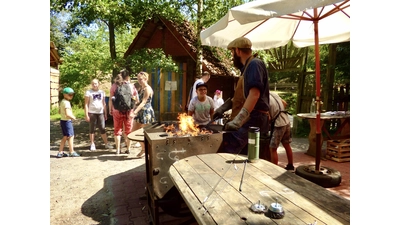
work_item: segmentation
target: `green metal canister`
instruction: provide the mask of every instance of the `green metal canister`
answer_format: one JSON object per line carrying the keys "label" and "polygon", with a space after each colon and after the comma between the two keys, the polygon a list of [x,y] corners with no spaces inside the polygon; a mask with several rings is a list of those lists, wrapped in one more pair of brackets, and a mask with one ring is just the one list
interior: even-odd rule
{"label": "green metal canister", "polygon": [[260,132],[260,128],[258,127],[249,127],[248,136],[248,158],[249,162],[256,162],[259,158],[259,146]]}

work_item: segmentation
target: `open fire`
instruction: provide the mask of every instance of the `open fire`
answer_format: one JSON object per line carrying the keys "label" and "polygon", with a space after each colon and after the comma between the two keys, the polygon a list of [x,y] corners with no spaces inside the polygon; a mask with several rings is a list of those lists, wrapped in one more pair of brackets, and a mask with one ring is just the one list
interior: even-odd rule
{"label": "open fire", "polygon": [[179,121],[166,121],[160,122],[156,125],[148,126],[144,131],[146,158],[145,156],[146,168],[146,175],[148,184],[147,189],[152,193],[148,199],[162,199],[169,198],[167,194],[175,186],[170,178],[168,172],[171,165],[178,160],[191,156],[219,152],[223,147],[223,137],[224,133],[210,125],[205,128],[200,127],[195,124],[192,117],[184,113],[178,115]]}
{"label": "open fire", "polygon": [[185,113],[180,113],[182,114],[178,114],[178,127],[176,127],[177,125],[176,124],[166,125],[164,123],[164,129],[166,133],[167,133],[169,137],[180,136],[178,137],[195,136],[207,134],[211,134],[214,132],[205,128],[199,128],[197,124],[194,123],[194,118],[193,120],[192,116],[188,115]]}

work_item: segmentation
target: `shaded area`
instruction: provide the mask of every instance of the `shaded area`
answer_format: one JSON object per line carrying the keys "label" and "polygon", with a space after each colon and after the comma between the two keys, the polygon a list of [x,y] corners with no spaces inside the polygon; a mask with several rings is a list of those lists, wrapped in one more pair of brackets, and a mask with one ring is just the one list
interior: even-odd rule
{"label": "shaded area", "polygon": [[[350,199],[345,199],[348,201],[343,201],[344,198],[336,193],[324,191],[324,188],[305,179],[297,180],[291,179],[291,172],[287,171],[274,179],[280,182],[285,184],[291,189],[296,190],[297,193],[310,200],[314,202],[315,206],[324,211],[328,214],[331,215],[335,214],[336,215],[345,221],[348,221],[350,224]],[[298,187],[310,187],[306,189],[298,188]],[[327,220],[322,222],[328,222]]]}
{"label": "shaded area", "polygon": [[[341,163],[330,160],[321,160],[321,166],[328,167],[334,169],[340,172],[341,176],[341,181],[339,185],[335,187],[327,188],[326,189],[339,195],[345,198],[350,200],[350,162],[343,162]],[[303,165],[315,165],[315,158],[306,154],[307,149],[308,145],[308,140],[303,138],[293,138],[293,141],[291,145],[293,150],[293,157],[295,169],[296,168]],[[286,154],[284,149],[281,145],[278,149],[278,161],[279,159],[278,166],[285,167],[287,163],[287,159]]]}
{"label": "shaded area", "polygon": [[146,200],[140,200],[139,197],[144,195],[145,191],[145,186],[144,165],[125,172],[110,176],[104,179],[104,187],[95,194],[85,201],[81,208],[82,213],[103,225],[114,224],[134,224],[134,220],[139,218],[143,221],[146,220],[145,210],[142,210],[146,204]]}

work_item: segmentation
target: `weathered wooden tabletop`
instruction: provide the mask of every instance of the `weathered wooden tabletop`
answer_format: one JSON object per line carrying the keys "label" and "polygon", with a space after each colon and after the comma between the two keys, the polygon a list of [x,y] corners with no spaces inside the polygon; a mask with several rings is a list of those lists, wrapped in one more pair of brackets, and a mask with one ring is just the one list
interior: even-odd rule
{"label": "weathered wooden tabletop", "polygon": [[[246,168],[244,162],[247,157],[225,153],[216,153],[191,156],[180,160],[171,165],[169,172],[170,177],[199,224],[311,224],[315,223],[319,225],[324,224],[350,224],[350,201],[274,164],[261,159],[254,163],[247,163]],[[280,219],[271,219],[263,213],[255,213],[250,209],[253,204],[262,204],[267,208],[278,199],[285,212],[285,216]],[[242,181],[242,174],[245,167],[245,172]]]}
{"label": "weathered wooden tabletop", "polygon": [[132,132],[126,136],[131,140],[134,141],[139,141],[143,142],[144,140],[144,130],[145,129],[141,128],[137,130]]}

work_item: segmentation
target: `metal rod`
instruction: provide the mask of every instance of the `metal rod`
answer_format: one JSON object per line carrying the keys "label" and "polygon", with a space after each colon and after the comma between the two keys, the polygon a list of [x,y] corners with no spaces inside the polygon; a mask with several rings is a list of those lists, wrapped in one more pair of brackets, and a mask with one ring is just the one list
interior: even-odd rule
{"label": "metal rod", "polygon": [[215,189],[223,178],[227,172],[228,172],[236,158],[236,155],[235,157],[232,161],[228,168],[225,172],[220,178],[216,184],[215,186],[214,184],[214,186],[208,195],[206,196],[201,205],[198,209],[201,209],[204,205],[205,203],[214,191]]}
{"label": "metal rod", "polygon": [[[213,203],[214,203],[217,198],[214,198],[212,202],[210,203],[209,207],[204,209],[206,210],[203,212],[203,216],[204,215],[208,212],[208,208],[210,208],[212,208]],[[237,173],[233,173],[232,175],[224,185],[222,188],[223,189],[225,189],[226,185],[229,184],[235,175]],[[234,166],[235,170],[237,170],[237,167],[235,163]]]}
{"label": "metal rod", "polygon": [[[207,201],[210,196],[214,191],[215,189],[218,185],[225,175],[230,169],[232,165],[232,163],[233,165],[236,159],[239,155],[242,150],[243,149],[239,149],[238,153],[236,153],[236,154],[230,165],[223,175],[220,178],[217,183],[212,189],[208,195],[206,196],[201,205],[198,209],[202,209],[200,208],[204,207],[205,202]],[[235,164],[235,168],[236,170],[236,166]]]}
{"label": "metal rod", "polygon": [[241,179],[239,189],[240,193],[242,191],[241,188],[243,181],[245,171],[247,163],[247,160],[245,160],[244,165],[244,167]]}

